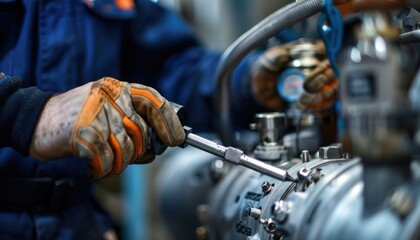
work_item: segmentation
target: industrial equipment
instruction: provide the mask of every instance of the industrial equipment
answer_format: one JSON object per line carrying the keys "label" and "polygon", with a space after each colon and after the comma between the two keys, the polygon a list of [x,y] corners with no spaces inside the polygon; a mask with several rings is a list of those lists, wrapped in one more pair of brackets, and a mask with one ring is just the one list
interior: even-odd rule
{"label": "industrial equipment", "polygon": [[[420,15],[417,2],[363,0],[343,1],[304,0],[292,3],[277,11],[244,34],[227,49],[218,72],[217,112],[220,117],[220,144],[212,142],[203,145],[222,150],[223,154],[206,149],[219,157],[188,148],[174,155],[175,159],[162,168],[157,183],[157,193],[164,226],[170,233],[172,239],[251,240],[316,239],[420,239],[420,165],[418,158],[420,141],[419,94],[420,78],[419,58],[420,34]],[[227,148],[222,145],[239,145],[230,119],[229,98],[229,81],[232,69],[253,49],[283,29],[307,18],[321,11],[321,34],[329,61],[338,63],[335,71],[339,77],[340,87],[337,103],[328,110],[332,115],[339,114],[336,118],[324,112],[311,112],[296,108],[294,101],[301,90],[297,88],[287,92],[279,91],[279,96],[286,95],[290,104],[284,112],[257,113],[251,128],[258,131],[259,138],[252,150],[245,153],[269,164],[275,169],[282,169],[282,176],[287,172],[296,181],[281,181],[286,178],[277,177],[265,170],[232,165],[224,161]],[[332,119],[337,122],[337,143],[321,141],[326,124]],[[343,3],[352,4],[354,12],[345,18],[343,27],[335,21],[341,21],[334,6]],[[303,84],[305,76],[299,74],[288,80]],[[288,73],[282,71],[278,85],[283,86]],[[208,140],[198,138],[192,141],[204,142]]]}

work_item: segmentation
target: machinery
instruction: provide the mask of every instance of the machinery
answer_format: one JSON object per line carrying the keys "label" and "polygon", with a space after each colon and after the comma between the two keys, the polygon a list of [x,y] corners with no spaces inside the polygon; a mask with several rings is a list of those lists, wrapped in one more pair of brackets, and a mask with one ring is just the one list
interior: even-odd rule
{"label": "machinery", "polygon": [[[205,136],[216,141],[219,136],[223,145],[240,147],[248,154],[290,175],[293,181],[285,181],[285,177],[277,177],[263,168],[258,169],[232,165],[224,161],[224,154],[210,155],[190,147],[172,156],[174,160],[161,169],[157,190],[159,203],[164,224],[172,239],[252,240],[310,239],[420,239],[420,165],[418,157],[420,147],[419,90],[420,81],[419,64],[416,47],[420,45],[420,18],[416,1],[411,5],[401,1],[354,1],[356,13],[349,16],[345,22],[343,43],[338,56],[340,83],[338,112],[331,108],[327,112],[338,113],[336,130],[339,142],[332,144],[323,137],[325,126],[332,127],[325,112],[307,112],[296,108],[292,97],[288,96],[290,105],[284,112],[256,113],[255,122],[250,125],[259,137],[245,137],[246,142],[256,139],[252,148],[246,150],[235,138],[229,114],[229,77],[233,68],[249,51],[281,30],[324,9],[326,27],[332,27],[324,40],[328,58],[334,61],[334,34],[340,33],[331,22],[334,10],[324,8],[333,1],[307,0],[289,4],[267,18],[246,33],[227,49],[218,74],[219,80],[218,113],[223,117],[220,123],[221,130],[218,136]],[[301,59],[308,54],[298,54],[294,60]],[[289,89],[292,95],[301,90]],[[309,42],[296,43],[296,48]],[[353,1],[336,1],[336,4]],[[285,75],[279,83],[284,84]],[[279,91],[279,96],[286,93]]]}

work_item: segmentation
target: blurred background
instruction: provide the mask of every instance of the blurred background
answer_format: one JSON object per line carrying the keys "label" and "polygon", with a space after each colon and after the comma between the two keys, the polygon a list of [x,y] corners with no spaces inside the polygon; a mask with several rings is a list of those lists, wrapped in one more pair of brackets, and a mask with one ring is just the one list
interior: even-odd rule
{"label": "blurred background", "polygon": [[293,1],[289,0],[202,0],[152,0],[152,1],[179,12],[192,26],[204,45],[214,49],[224,50],[227,47],[238,37],[243,33],[262,19],[281,7]]}
{"label": "blurred background", "polygon": [[[172,161],[171,155],[177,154],[178,149],[170,149],[156,159],[152,164],[144,165],[130,165],[126,171],[121,175],[101,180],[96,189],[96,195],[106,210],[110,213],[116,224],[118,236],[123,239],[167,240],[171,238],[159,219],[156,202],[154,198],[156,176],[163,161]],[[228,47],[235,39],[262,19],[288,3],[293,2],[289,0],[172,0],[151,0],[151,1],[176,11],[190,24],[203,44],[209,48],[222,51]]]}

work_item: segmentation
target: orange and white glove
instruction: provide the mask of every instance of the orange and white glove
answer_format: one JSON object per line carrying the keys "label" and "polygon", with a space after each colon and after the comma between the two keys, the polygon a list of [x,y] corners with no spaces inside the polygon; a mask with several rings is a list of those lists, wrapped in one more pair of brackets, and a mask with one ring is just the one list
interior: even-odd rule
{"label": "orange and white glove", "polygon": [[291,59],[287,48],[281,47],[274,47],[276,48],[271,48],[264,52],[258,59],[253,67],[252,72],[252,83],[251,85],[253,94],[256,100],[260,105],[265,107],[271,110],[279,110],[285,108],[285,103],[278,93],[277,88],[277,80],[281,73],[285,68],[287,64]]}
{"label": "orange and white glove", "polygon": [[[290,54],[290,44],[285,46],[275,47],[268,49],[259,57],[252,69],[252,83],[251,85],[253,94],[256,100],[260,105],[272,110],[280,110],[284,108],[286,104],[278,92],[277,83],[280,75],[287,67],[289,63],[293,60]],[[297,104],[301,109],[308,110],[320,110],[328,108],[336,100],[336,93],[338,86],[338,80],[331,68],[328,60],[323,60],[313,69],[305,69],[304,73],[305,77],[302,88],[303,90],[298,99]]]}
{"label": "orange and white glove", "polygon": [[95,82],[86,84],[62,94],[54,96],[46,103],[32,138],[30,149],[30,154],[38,159],[48,160],[60,158],[71,154],[88,159],[89,163],[88,176],[93,179],[120,173],[130,163],[146,163],[153,160],[154,156],[150,151],[146,151],[148,142],[148,124],[152,127],[164,144],[171,146],[177,146],[184,142],[185,135],[181,124],[175,112],[168,101],[155,90],[144,85],[122,82],[112,78],[106,77]]}
{"label": "orange and white glove", "polygon": [[338,79],[332,69],[328,60],[323,60],[317,67],[306,74],[306,78],[303,85],[304,90],[300,96],[298,102],[298,104],[301,109],[314,110],[321,110],[325,109],[329,107],[333,104],[337,97]]}

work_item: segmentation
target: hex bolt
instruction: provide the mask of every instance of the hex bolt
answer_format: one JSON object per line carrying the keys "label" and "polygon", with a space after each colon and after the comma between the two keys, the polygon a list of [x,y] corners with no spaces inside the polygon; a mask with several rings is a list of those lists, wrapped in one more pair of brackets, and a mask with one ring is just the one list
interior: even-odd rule
{"label": "hex bolt", "polygon": [[319,157],[322,159],[336,159],[341,158],[341,148],[336,146],[328,146],[326,147],[320,147],[319,150]]}
{"label": "hex bolt", "polygon": [[251,217],[256,218],[254,219],[259,219],[261,215],[261,209],[257,208],[250,208],[249,215]]}
{"label": "hex bolt", "polygon": [[268,181],[264,181],[261,185],[262,190],[264,193],[268,193],[272,190],[272,186]]}
{"label": "hex bolt", "polygon": [[299,182],[300,181],[308,180],[310,174],[310,170],[304,167],[300,169],[297,174]]}

